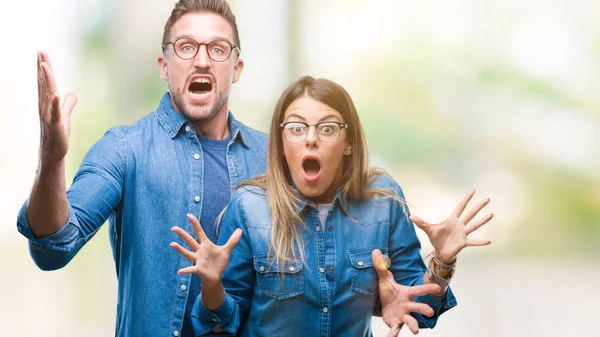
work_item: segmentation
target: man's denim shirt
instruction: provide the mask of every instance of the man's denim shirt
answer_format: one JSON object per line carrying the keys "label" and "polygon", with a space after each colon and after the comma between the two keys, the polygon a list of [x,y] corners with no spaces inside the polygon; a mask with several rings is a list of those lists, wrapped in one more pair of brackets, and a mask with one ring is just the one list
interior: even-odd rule
{"label": "man's denim shirt", "polygon": [[[176,224],[191,234],[194,230],[186,217],[186,212],[199,216],[204,202],[210,203],[210,198],[203,199],[203,152],[193,125],[173,109],[169,94],[164,95],[157,110],[132,125],[112,128],[89,150],[67,193],[70,208],[67,224],[58,232],[43,238],[36,238],[31,232],[26,216],[26,201],[20,212],[17,224],[19,231],[30,240],[30,252],[36,264],[43,270],[59,269],[67,264],[108,218],[110,223],[109,231],[118,280],[118,298],[116,328],[116,336],[180,336],[190,279],[190,275],[177,275],[178,269],[193,264],[171,248],[169,243],[173,241],[186,245],[170,228]],[[229,127],[232,136],[226,154],[231,194],[239,183],[265,171],[266,163],[266,134],[251,129],[238,122],[229,113]]]}
{"label": "man's denim shirt", "polygon": [[[214,311],[206,310],[198,296],[192,312],[192,323],[197,334],[203,334],[216,327],[234,335],[239,330],[241,336],[371,336],[371,319],[378,294],[378,278],[371,259],[372,250],[378,249],[391,258],[390,270],[401,285],[421,285],[426,268],[420,254],[420,243],[405,206],[390,198],[381,198],[360,202],[348,202],[344,208],[338,192],[324,225],[320,222],[317,210],[311,205],[302,207],[301,214],[307,226],[302,231],[305,242],[305,263],[272,264],[267,257],[271,234],[271,220],[268,201],[263,190],[257,187],[243,187],[234,194],[221,223],[219,244],[224,244],[237,227],[243,230],[242,238],[233,251],[223,278],[226,293],[223,304]],[[437,297],[429,295],[414,298],[417,301],[429,304],[435,312],[433,318],[415,314],[421,328],[433,328],[441,314],[456,305],[456,299],[449,288],[445,296]],[[381,175],[370,187],[387,189],[404,199],[402,192],[396,181]]]}

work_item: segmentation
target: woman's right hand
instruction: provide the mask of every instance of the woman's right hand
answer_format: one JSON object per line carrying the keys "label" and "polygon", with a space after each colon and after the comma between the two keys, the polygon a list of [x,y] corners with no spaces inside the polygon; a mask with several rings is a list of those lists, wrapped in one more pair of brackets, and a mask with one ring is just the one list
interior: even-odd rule
{"label": "woman's right hand", "polygon": [[220,285],[222,276],[228,264],[232,250],[240,240],[242,233],[242,229],[236,229],[225,245],[221,246],[215,245],[205,234],[197,218],[191,214],[187,214],[188,219],[192,224],[198,241],[178,226],[172,227],[172,231],[179,235],[193,251],[187,250],[177,243],[173,241],[170,245],[182,255],[189,260],[195,263],[193,266],[186,267],[179,270],[177,274],[189,274],[196,273],[200,278],[203,287],[215,287]]}

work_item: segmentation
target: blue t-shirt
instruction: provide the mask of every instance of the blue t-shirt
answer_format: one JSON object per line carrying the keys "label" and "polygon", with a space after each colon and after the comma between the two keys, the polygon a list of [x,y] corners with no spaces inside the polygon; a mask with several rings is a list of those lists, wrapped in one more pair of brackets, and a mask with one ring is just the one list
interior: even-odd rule
{"label": "blue t-shirt", "polygon": [[[203,202],[200,217],[200,223],[207,236],[212,242],[216,244],[218,240],[215,221],[219,214],[227,205],[230,198],[229,177],[226,159],[227,146],[230,140],[230,136],[223,140],[216,140],[197,135],[203,150],[204,162],[204,189],[202,197]],[[186,306],[182,337],[194,336],[192,326],[189,320],[192,308],[196,299],[199,294],[201,289],[199,275],[192,274],[188,298]]]}

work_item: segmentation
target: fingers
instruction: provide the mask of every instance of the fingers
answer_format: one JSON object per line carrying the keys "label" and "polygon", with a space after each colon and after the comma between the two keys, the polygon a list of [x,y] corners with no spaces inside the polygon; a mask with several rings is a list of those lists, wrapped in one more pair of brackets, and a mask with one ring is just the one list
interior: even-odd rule
{"label": "fingers", "polygon": [[195,254],[186,249],[182,247],[182,246],[175,242],[171,242],[170,246],[172,247],[182,255],[189,260],[193,262],[195,262]]}
{"label": "fingers", "polygon": [[467,239],[467,246],[485,246],[491,244],[491,241],[487,240],[477,239]]}
{"label": "fingers", "polygon": [[393,277],[392,272],[388,271],[389,265],[386,261],[385,258],[379,249],[372,250],[372,261],[379,278],[380,283],[385,280],[390,279],[388,278]]}
{"label": "fingers", "polygon": [[238,228],[234,232],[230,237],[227,242],[224,246],[228,252],[229,254],[239,242],[241,238],[242,234],[242,230]]}
{"label": "fingers", "polygon": [[465,228],[467,235],[478,229],[482,226],[489,222],[492,219],[494,215],[491,213],[479,220],[472,223],[468,224]]}
{"label": "fingers", "polygon": [[178,269],[178,274],[196,274],[199,272],[199,268],[196,266],[190,266],[188,267],[183,268],[179,270]]}
{"label": "fingers", "polygon": [[41,62],[43,62],[49,65],[50,69],[52,69],[52,67],[51,63],[50,58],[47,52],[42,50],[39,54],[40,54],[40,58]]}
{"label": "fingers", "polygon": [[38,52],[37,59],[37,76],[38,94],[38,98],[40,105],[41,103],[43,91],[43,87],[45,82],[45,76],[43,72],[43,70],[41,66],[41,52]]}
{"label": "fingers", "polygon": [[65,99],[61,107],[61,111],[66,114],[70,116],[73,108],[77,102],[78,100],[77,96],[76,95],[72,93],[68,93],[65,97]]}
{"label": "fingers", "polygon": [[426,284],[415,286],[407,286],[407,292],[410,297],[422,296],[439,292],[440,290],[440,286],[436,284],[432,284],[430,283],[431,284]]}
{"label": "fingers", "polygon": [[386,337],[396,337],[399,335],[402,325],[403,324],[400,324],[393,327],[390,327],[390,331],[388,333]]}
{"label": "fingers", "polygon": [[193,251],[197,251],[200,245],[194,238],[185,231],[179,227],[175,226],[171,230],[180,236]]}
{"label": "fingers", "polygon": [[414,215],[411,215],[409,218],[415,225],[429,235],[431,225],[423,220],[419,217]]}
{"label": "fingers", "polygon": [[409,328],[411,332],[415,335],[419,333],[418,323],[416,319],[410,315],[404,315],[402,318],[402,320]]}
{"label": "fingers", "polygon": [[203,230],[201,225],[198,220],[195,216],[191,214],[187,214],[186,216],[192,224],[193,225],[194,231],[197,237],[199,242],[202,243],[211,242],[208,238]]}
{"label": "fingers", "polygon": [[426,316],[429,317],[433,316],[434,312],[432,308],[428,305],[424,303],[412,302],[410,302],[406,304],[406,310],[409,312],[413,312],[421,314]]}
{"label": "fingers", "polygon": [[384,271],[387,271],[390,266],[392,262],[388,256],[383,255],[379,249],[374,249],[371,253],[371,259],[373,262],[373,266],[375,266],[375,270],[378,274],[381,273],[381,275],[386,275],[388,274]]}
{"label": "fingers", "polygon": [[485,198],[487,199],[482,200],[479,204],[467,212],[465,216],[462,220],[464,224],[468,224],[478,213],[478,212],[490,202],[490,198]]}
{"label": "fingers", "polygon": [[44,95],[50,97],[54,94],[57,93],[57,89],[55,79],[51,68],[49,64],[45,62],[43,62],[39,65],[43,68],[42,69],[44,76],[43,88],[44,90]]}
{"label": "fingers", "polygon": [[459,203],[456,207],[452,214],[458,218],[460,218],[460,216],[475,193],[475,190],[473,190],[467,194]]}
{"label": "fingers", "polygon": [[60,112],[60,97],[58,93],[56,93],[52,96],[51,100],[50,119],[51,123],[58,123],[62,120],[62,116]]}

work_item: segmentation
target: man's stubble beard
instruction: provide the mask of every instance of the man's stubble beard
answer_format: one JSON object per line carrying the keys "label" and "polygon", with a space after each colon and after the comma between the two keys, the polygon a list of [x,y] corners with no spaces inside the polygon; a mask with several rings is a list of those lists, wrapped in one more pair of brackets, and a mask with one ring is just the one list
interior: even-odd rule
{"label": "man's stubble beard", "polygon": [[208,121],[214,118],[225,104],[227,102],[230,90],[227,90],[227,92],[221,94],[217,94],[216,100],[212,108],[209,108],[208,114],[203,114],[199,116],[193,114],[185,108],[185,104],[182,97],[184,94],[182,89],[177,91],[173,91],[169,85],[170,92],[172,96],[174,104],[176,108],[185,118],[191,122],[203,122]]}

